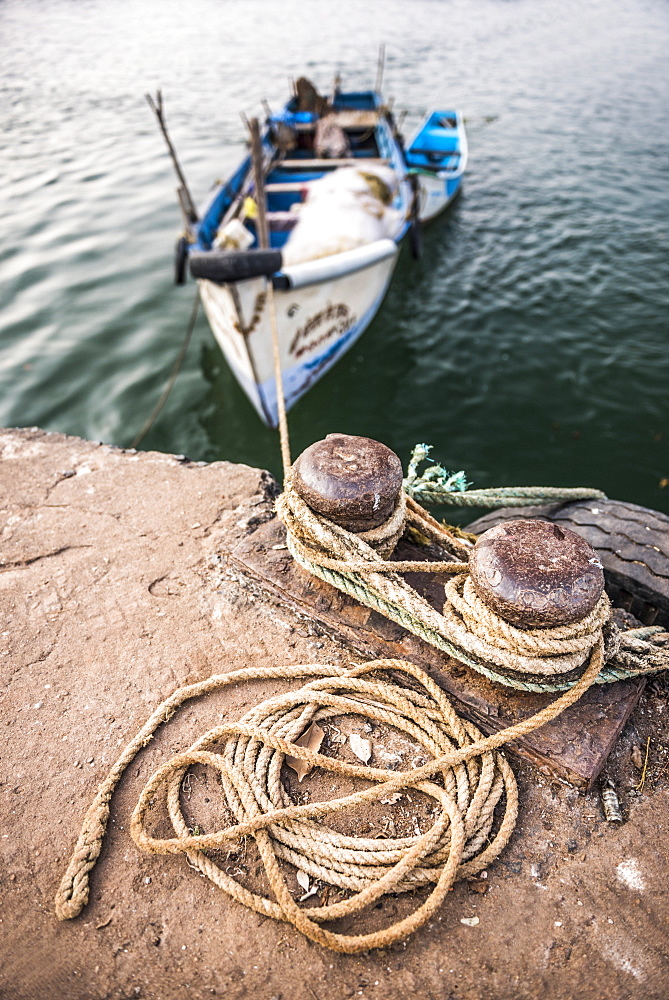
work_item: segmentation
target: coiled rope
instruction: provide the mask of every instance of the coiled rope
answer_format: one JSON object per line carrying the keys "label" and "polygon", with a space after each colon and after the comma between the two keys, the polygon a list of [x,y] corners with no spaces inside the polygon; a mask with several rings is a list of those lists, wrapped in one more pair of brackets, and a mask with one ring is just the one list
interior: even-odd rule
{"label": "coiled rope", "polygon": [[[435,913],[455,879],[478,872],[500,854],[515,825],[518,803],[515,779],[499,748],[553,720],[601,677],[606,641],[626,672],[645,660],[647,670],[667,667],[650,664],[647,638],[654,630],[641,630],[620,656],[624,639],[610,632],[606,597],[584,622],[566,628],[522,632],[482,613],[466,574],[468,549],[403,493],[389,522],[374,531],[355,536],[313,513],[293,491],[290,480],[290,453],[272,287],[268,288],[285,487],[276,507],[287,528],[290,552],[303,566],[494,679],[508,684],[510,672],[524,676],[525,689],[567,686],[566,692],[533,716],[485,739],[473,724],[460,720],[445,695],[418,666],[399,660],[378,660],[347,670],[327,665],[246,668],[178,689],[157,708],[105,777],[88,811],[74,851],[56,897],[56,915],[62,920],[77,916],[88,900],[90,874],[99,856],[109,816],[110,797],[129,763],[185,702],[242,681],[316,677],[296,691],[265,700],[237,722],[216,727],[158,769],[142,791],[131,821],[131,834],[137,846],[152,854],[185,854],[188,861],[233,898],[264,915],[292,924],[310,939],[333,950],[350,953],[387,946],[417,930]],[[412,737],[433,759],[403,773],[343,762],[295,743],[311,723],[346,713],[389,725]],[[330,815],[412,788],[434,799],[436,818],[429,829],[411,837],[386,840],[344,836],[322,823]],[[193,763],[211,767],[219,774],[223,793],[235,824],[221,830],[193,836],[180,805],[182,780]],[[325,802],[294,805],[279,778],[286,754],[347,778],[362,778],[375,783],[369,788]],[[356,915],[389,892],[403,892],[425,885],[434,885],[427,899],[410,915],[380,930],[351,935],[325,929],[323,923]],[[226,873],[207,852],[228,848],[249,835],[255,840],[274,899],[252,892]],[[349,898],[325,905],[301,907],[294,900],[278,861],[287,861],[321,882],[352,893]],[[452,562],[401,563],[384,561],[409,522],[452,554]],[[439,614],[400,578],[400,571],[440,570],[451,574],[444,614]],[[159,839],[146,829],[153,806],[163,803],[176,836]]]}
{"label": "coiled rope", "polygon": [[[444,692],[416,665],[400,660],[376,660],[349,670],[322,664],[238,670],[178,689],[159,706],[123,752],[96,793],[56,897],[56,914],[60,920],[75,918],[88,901],[90,874],[99,856],[107,824],[111,796],[124,771],[159,728],[187,701],[244,681],[318,677],[298,690],[265,700],[237,722],[216,727],[158,769],[142,791],[131,821],[131,835],[138,846],[151,854],[185,854],[189,862],[234,899],[268,917],[290,923],[313,941],[339,952],[352,953],[388,946],[414,932],[435,913],[455,879],[475,874],[497,858],[515,827],[518,803],[515,777],[498,748],[550,721],[581,697],[601,668],[604,654],[600,643],[593,649],[587,670],[572,688],[537,714],[485,739],[474,725],[458,718]],[[434,759],[410,771],[397,772],[339,761],[294,743],[310,724],[344,714],[354,715],[395,727],[419,744]],[[388,840],[345,836],[315,821],[410,788],[433,798],[437,815],[430,829],[410,837]],[[181,781],[194,763],[212,767],[220,776],[225,799],[236,824],[212,833],[193,835],[180,805]],[[293,805],[279,777],[286,754],[341,776],[376,782],[372,787],[328,801]],[[368,934],[348,935],[324,929],[323,923],[358,914],[383,895],[434,884],[429,897],[408,917]],[[223,870],[206,852],[228,848],[249,835],[255,840],[275,900],[250,891]],[[331,904],[301,908],[292,897],[278,859],[286,860],[320,881],[354,893],[349,898]],[[157,802],[165,803],[175,837],[158,840],[147,832],[148,813]],[[420,686],[401,684],[402,673]],[[504,796],[501,817],[495,811]],[[225,740],[222,750],[211,749]]]}

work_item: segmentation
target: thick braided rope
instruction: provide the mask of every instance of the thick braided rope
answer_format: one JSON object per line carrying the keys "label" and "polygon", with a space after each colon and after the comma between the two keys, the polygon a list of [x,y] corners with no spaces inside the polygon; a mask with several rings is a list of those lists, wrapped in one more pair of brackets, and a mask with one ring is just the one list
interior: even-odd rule
{"label": "thick braided rope", "polygon": [[89,873],[97,862],[109,816],[109,804],[114,790],[127,766],[142,748],[148,745],[157,729],[171,718],[177,709],[187,700],[205,695],[230,683],[246,680],[299,677],[308,672],[316,674],[331,674],[331,668],[315,666],[309,672],[303,667],[254,668],[237,671],[234,675],[214,675],[206,680],[177,690],[158,706],[141,729],[123,751],[99,787],[95,797],[85,816],[77,842],[55,899],[56,916],[61,920],[75,918],[88,901],[89,889]]}
{"label": "thick braided rope", "polygon": [[[242,681],[276,678],[317,677],[297,691],[271,698],[251,710],[240,722],[221,725],[202,736],[191,748],[163,765],[144,787],[132,817],[131,834],[139,847],[154,854],[181,854],[232,897],[260,913],[290,923],[315,942],[338,951],[352,953],[387,946],[417,930],[435,913],[455,879],[481,870],[502,851],[515,825],[518,799],[514,777],[499,748],[555,718],[585,692],[602,668],[603,650],[600,642],[593,650],[586,671],[570,690],[533,717],[486,738],[470,723],[459,720],[444,692],[416,665],[399,660],[378,660],[350,670],[323,665],[246,669],[225,674],[177,690],[157,708],[108,773],[86,815],[79,839],[55,900],[58,919],[76,917],[88,900],[90,873],[99,855],[109,814],[109,800],[126,767],[181,705],[189,700]],[[344,762],[307,750],[294,742],[312,721],[325,721],[340,714],[353,714],[398,728],[420,745],[433,760],[409,771],[397,772]],[[412,837],[381,840],[345,836],[318,822],[332,814],[409,789],[416,789],[434,799],[436,817],[430,829]],[[226,802],[236,824],[209,834],[192,835],[180,805],[180,786],[189,767],[196,763],[213,767],[220,775]],[[280,782],[280,771],[286,753],[338,775],[375,781],[375,785],[331,801],[293,805]],[[320,924],[358,913],[386,893],[406,891],[420,885],[434,885],[429,897],[409,916],[379,931],[356,935],[337,934]],[[268,899],[241,886],[204,852],[231,846],[249,835],[255,839],[275,899]],[[303,909],[293,900],[278,861],[287,860],[320,881],[354,893],[348,900]],[[176,837],[157,839],[145,828],[152,803],[165,801]],[[409,676],[421,689],[397,683],[397,674]],[[504,812],[497,826],[494,811],[504,797]],[[225,741],[222,751],[211,749]]]}
{"label": "thick braided rope", "polygon": [[[515,629],[480,602],[467,575],[467,565],[459,562],[387,562],[363,534],[354,534],[317,514],[294,492],[288,475],[285,488],[276,503],[277,512],[286,527],[288,549],[299,564],[312,573],[409,630],[421,638],[493,680],[524,691],[542,693],[570,688],[606,625],[608,663],[597,680],[599,684],[669,668],[669,651],[646,641],[648,630],[643,630],[643,639],[634,631],[621,633],[609,622],[610,608],[605,594],[591,614],[577,624],[551,629],[522,630]],[[445,572],[455,576],[446,586],[443,613],[439,613],[398,574],[411,571]],[[470,550],[437,524],[413,499],[406,504],[410,522],[448,550],[460,545],[459,558]]]}
{"label": "thick braided rope", "polygon": [[587,488],[529,487],[510,487],[457,491],[447,491],[429,483],[417,487],[407,484],[406,489],[414,498],[430,505],[491,509],[519,507],[569,502],[588,499],[606,499],[606,494],[599,490]]}

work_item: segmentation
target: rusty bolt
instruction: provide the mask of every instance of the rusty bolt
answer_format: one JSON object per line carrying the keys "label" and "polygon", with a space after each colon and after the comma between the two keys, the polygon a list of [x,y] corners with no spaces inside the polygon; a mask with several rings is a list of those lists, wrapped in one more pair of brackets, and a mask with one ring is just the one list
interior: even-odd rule
{"label": "rusty bolt", "polygon": [[300,497],[316,512],[353,532],[362,532],[378,526],[388,519],[394,508],[401,488],[403,476],[401,462],[395,453],[383,444],[369,438],[339,434],[329,434],[325,439],[314,443],[299,456],[294,465],[293,486]]}
{"label": "rusty bolt", "polygon": [[476,592],[488,607],[511,624],[524,628],[546,628],[573,623],[583,618],[597,605],[604,588],[604,578],[600,561],[593,548],[581,537],[569,529],[548,521],[516,519],[500,524],[483,533],[476,543],[469,560],[471,577]]}

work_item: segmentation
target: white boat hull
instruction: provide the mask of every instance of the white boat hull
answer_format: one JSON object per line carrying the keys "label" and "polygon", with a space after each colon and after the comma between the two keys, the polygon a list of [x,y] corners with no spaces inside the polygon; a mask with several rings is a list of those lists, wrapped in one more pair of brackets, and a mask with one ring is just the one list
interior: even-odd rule
{"label": "white boat hull", "polygon": [[[377,245],[339,255],[342,265],[338,276],[317,280],[319,260],[284,271],[293,286],[286,289],[273,288],[277,332],[286,407],[290,408],[341,356],[360,336],[372,320],[385,294],[396,263],[398,248],[392,240],[383,240]],[[230,367],[261,418],[271,427],[277,426],[278,418],[272,347],[272,327],[268,278],[261,278],[221,285],[205,280],[199,282],[201,299],[214,335]]]}
{"label": "white boat hull", "polygon": [[422,174],[419,178],[419,217],[422,222],[428,222],[443,212],[460,191],[461,185],[461,177],[454,178],[450,175],[444,175],[436,174],[432,175]]}

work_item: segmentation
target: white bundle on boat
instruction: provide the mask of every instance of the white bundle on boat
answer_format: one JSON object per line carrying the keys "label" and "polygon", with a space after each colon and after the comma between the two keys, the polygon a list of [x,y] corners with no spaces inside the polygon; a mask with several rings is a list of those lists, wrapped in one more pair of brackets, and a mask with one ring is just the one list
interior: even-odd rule
{"label": "white bundle on boat", "polygon": [[247,250],[253,243],[253,236],[239,218],[234,218],[218,229],[213,245],[216,249],[231,250]]}
{"label": "white bundle on boat", "polygon": [[399,224],[399,213],[390,206],[397,189],[396,174],[389,168],[374,164],[362,165],[339,168],[311,183],[306,201],[299,208],[299,218],[283,250],[283,264],[288,266],[333,255],[393,236]]}

